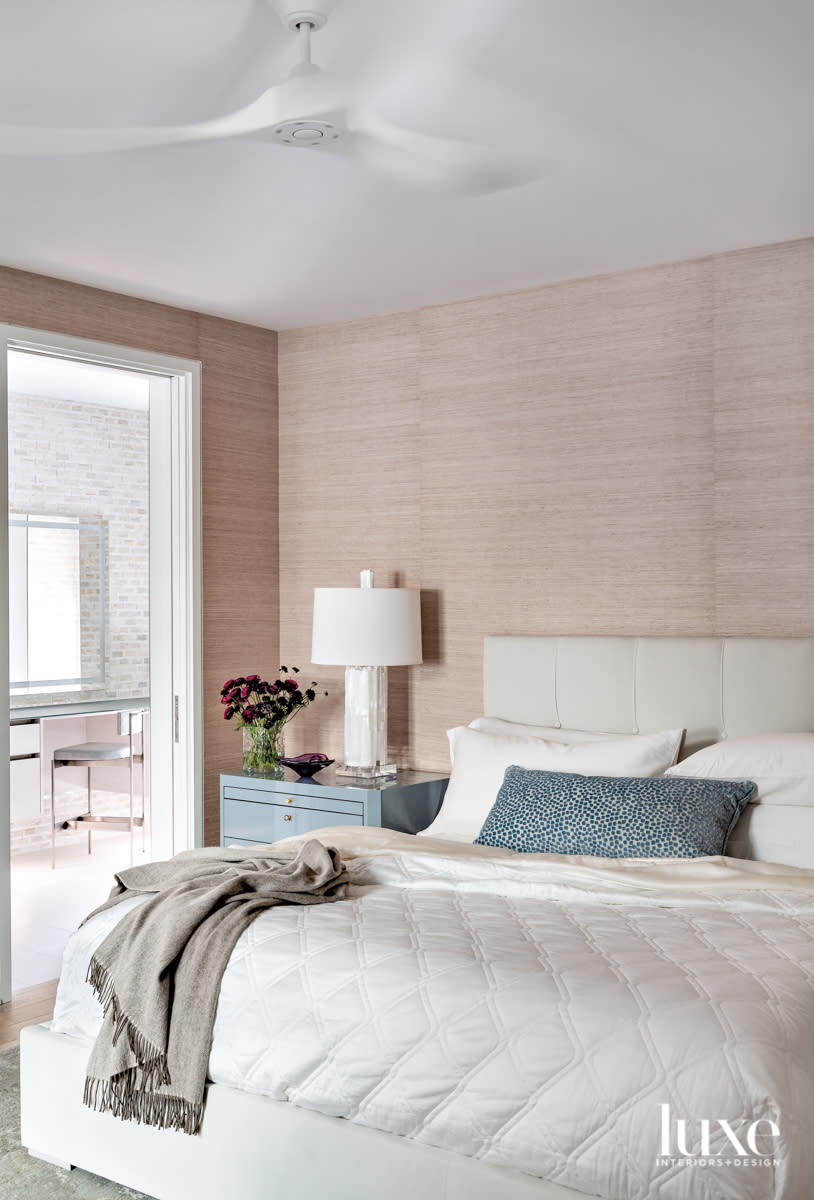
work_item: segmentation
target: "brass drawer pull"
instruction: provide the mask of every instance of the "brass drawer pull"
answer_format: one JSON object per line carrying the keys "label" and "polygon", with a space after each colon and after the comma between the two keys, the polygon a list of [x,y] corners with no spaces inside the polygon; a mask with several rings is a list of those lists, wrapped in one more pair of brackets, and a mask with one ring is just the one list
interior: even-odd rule
{"label": "brass drawer pull", "polygon": [[285,802],[288,804],[289,804],[293,803],[293,799],[292,797],[288,797]]}
{"label": "brass drawer pull", "polygon": [[292,819],[292,814],[288,813],[284,815],[284,820],[289,821],[293,820]]}

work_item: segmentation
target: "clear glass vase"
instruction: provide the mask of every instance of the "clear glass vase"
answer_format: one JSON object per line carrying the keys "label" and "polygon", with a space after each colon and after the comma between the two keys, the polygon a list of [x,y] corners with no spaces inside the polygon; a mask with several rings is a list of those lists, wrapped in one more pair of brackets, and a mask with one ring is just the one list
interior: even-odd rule
{"label": "clear glass vase", "polygon": [[250,776],[280,779],[284,778],[284,767],[279,760],[285,755],[283,726],[268,728],[256,725],[243,726],[243,773]]}

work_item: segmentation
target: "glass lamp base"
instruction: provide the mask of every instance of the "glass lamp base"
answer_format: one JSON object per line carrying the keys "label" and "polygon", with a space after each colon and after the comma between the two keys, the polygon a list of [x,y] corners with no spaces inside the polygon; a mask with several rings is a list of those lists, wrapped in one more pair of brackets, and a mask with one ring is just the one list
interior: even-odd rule
{"label": "glass lamp base", "polygon": [[365,766],[356,766],[348,764],[342,764],[336,766],[336,774],[337,778],[368,780],[373,780],[381,778],[394,778],[397,774],[397,768],[395,764],[379,765],[369,767]]}
{"label": "glass lamp base", "polygon": [[374,667],[347,666],[345,674],[344,764],[336,768],[338,777],[368,780],[395,776],[396,768],[387,761],[387,668],[382,666]]}

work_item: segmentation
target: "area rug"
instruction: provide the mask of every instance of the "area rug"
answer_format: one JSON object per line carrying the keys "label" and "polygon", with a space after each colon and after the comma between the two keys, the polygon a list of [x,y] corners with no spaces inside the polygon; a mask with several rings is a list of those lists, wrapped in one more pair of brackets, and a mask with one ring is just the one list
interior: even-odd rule
{"label": "area rug", "polygon": [[19,1047],[0,1052],[0,1197],[4,1200],[103,1200],[150,1200],[142,1194],[78,1169],[68,1171],[57,1168],[31,1157],[21,1145],[20,1136]]}

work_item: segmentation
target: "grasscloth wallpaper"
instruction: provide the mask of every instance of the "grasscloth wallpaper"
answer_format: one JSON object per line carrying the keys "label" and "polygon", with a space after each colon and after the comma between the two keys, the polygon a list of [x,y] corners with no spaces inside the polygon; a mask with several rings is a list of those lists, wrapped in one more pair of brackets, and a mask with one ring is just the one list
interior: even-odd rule
{"label": "grasscloth wallpaper", "polygon": [[[218,839],[218,774],[238,763],[238,734],[222,721],[217,692],[228,675],[294,663],[309,671],[312,587],[357,584],[359,568],[373,566],[379,583],[422,588],[425,665],[391,670],[391,749],[403,766],[444,767],[448,762],[444,728],[469,719],[481,709],[481,640],[485,633],[814,635],[814,243],[813,239],[387,316],[283,333],[276,333],[0,267],[0,321],[201,359],[203,366],[204,667],[206,840]],[[331,691],[289,727],[288,748],[342,751],[342,671],[319,666],[313,672]]]}
{"label": "grasscloth wallpaper", "polygon": [[205,838],[210,844],[219,840],[218,773],[235,768],[241,759],[237,733],[223,722],[217,693],[226,677],[253,669],[274,670],[278,664],[277,441],[277,335],[273,332],[6,268],[0,268],[0,321],[202,360],[203,610],[204,666]]}
{"label": "grasscloth wallpaper", "polygon": [[[380,317],[279,334],[280,537],[280,644],[283,657],[305,665],[309,660],[312,587],[355,585],[361,567],[374,567],[378,581],[422,588],[425,664],[391,671],[391,749],[403,766],[442,767],[448,763],[444,729],[481,711],[481,639],[484,634],[814,635],[814,239]],[[342,671],[321,667],[314,671],[332,692],[290,726],[289,747],[342,754]]]}

